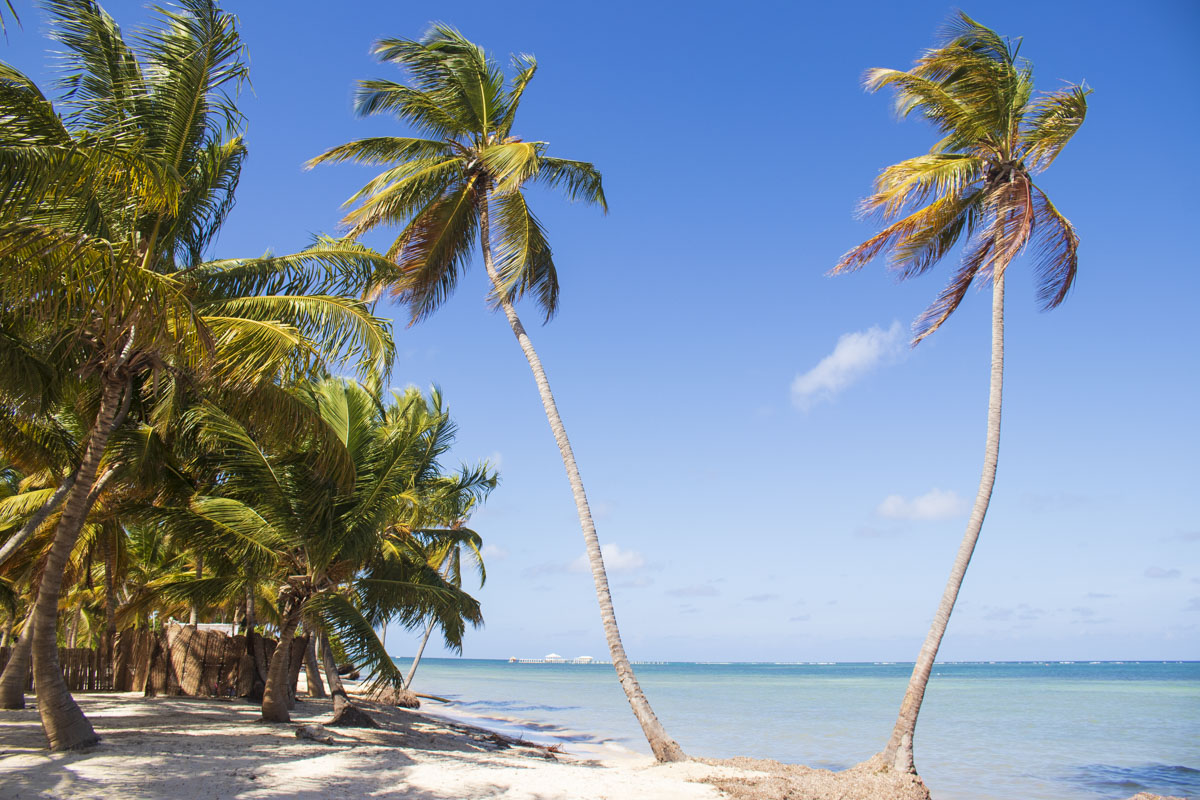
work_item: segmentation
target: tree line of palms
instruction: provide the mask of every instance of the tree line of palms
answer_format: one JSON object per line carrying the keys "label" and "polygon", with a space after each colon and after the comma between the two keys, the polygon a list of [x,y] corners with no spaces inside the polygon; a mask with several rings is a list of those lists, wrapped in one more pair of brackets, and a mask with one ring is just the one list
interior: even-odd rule
{"label": "tree line of palms", "polygon": [[[403,682],[372,630],[392,619],[413,627],[435,619],[452,647],[460,644],[464,626],[482,621],[477,602],[429,563],[437,546],[478,538],[461,523],[497,479],[487,465],[448,474],[439,463],[454,434],[440,397],[384,396],[394,347],[388,325],[364,298],[396,272],[392,262],[349,239],[320,239],[293,255],[212,260],[206,256],[230,210],[246,151],[235,96],[247,70],[234,19],[206,0],[189,0],[129,44],[114,20],[91,0],[63,0],[46,4],[66,63],[56,101],[13,66],[0,65],[0,445],[10,496],[4,498],[3,598],[19,637],[1,683],[7,705],[17,705],[30,659],[44,731],[52,749],[93,744],[96,734],[65,686],[58,661],[59,640],[99,641],[108,659],[117,625],[204,610],[271,621],[281,641],[263,675],[263,717],[287,719],[289,640],[299,625],[370,669],[375,683]],[[359,382],[330,377],[343,368],[357,372]]]}
{"label": "tree line of palms", "polygon": [[[544,370],[515,306],[527,294],[548,321],[557,310],[558,282],[551,247],[522,190],[537,183],[606,209],[601,177],[593,164],[549,155],[546,144],[514,135],[516,112],[538,66],[531,56],[515,57],[509,78],[488,54],[452,28],[437,25],[422,40],[380,39],[374,53],[407,71],[408,81],[362,80],[356,99],[360,115],[393,114],[415,134],[361,139],[327,151],[309,164],[352,161],[384,169],[347,202],[348,240],[324,240],[295,256],[214,262],[200,260],[229,209],[244,148],[233,132],[239,119],[229,91],[245,74],[233,22],[210,2],[190,0],[151,35],[152,50],[127,52],[115,25],[93,1],[55,0],[56,35],[79,67],[67,80],[62,118],[31,82],[6,66],[0,96],[4,133],[1,169],[12,182],[3,196],[1,364],[29,364],[26,370],[0,369],[5,451],[37,453],[45,460],[10,464],[40,478],[4,477],[0,506],[36,488],[20,507],[26,516],[63,505],[20,533],[44,559],[26,558],[18,580],[40,580],[32,629],[39,696],[48,689],[51,746],[74,746],[88,738],[56,732],[69,726],[50,674],[62,575],[83,529],[93,530],[105,572],[135,547],[121,535],[179,543],[192,575],[146,577],[156,596],[209,606],[231,596],[260,597],[286,639],[300,624],[339,632],[346,651],[377,665],[376,680],[401,684],[371,629],[390,615],[410,624],[440,625],[452,643],[478,614],[462,595],[459,556],[464,545],[478,556],[478,538],[460,523],[495,481],[485,468],[434,476],[421,503],[399,490],[377,508],[371,488],[390,445],[353,436],[351,419],[387,432],[402,408],[427,402],[411,394],[383,407],[376,390],[391,353],[387,330],[360,299],[388,291],[417,324],[447,300],[478,246],[492,287],[490,302],[503,312],[532,371],[574,495],[614,667],[657,759],[685,757],[652,712],[623,650],[587,495]],[[1063,302],[1075,278],[1079,237],[1032,177],[1051,165],[1085,119],[1087,90],[1079,86],[1035,94],[1031,68],[1013,43],[960,13],[910,71],[871,69],[867,88],[896,90],[898,113],[924,117],[942,136],[927,153],[884,169],[864,207],[887,223],[883,231],[845,255],[833,272],[851,271],[885,255],[905,279],[929,270],[964,242],[961,267],[915,328],[914,345],[945,323],[976,281],[992,282],[992,364],[983,475],[962,545],[881,761],[885,768],[913,772],[913,735],[924,691],[990,500],[998,457],[1003,361],[1004,276],[1008,265],[1031,244],[1044,308]],[[412,541],[423,546],[411,560],[434,591],[421,594],[397,576]],[[378,255],[353,240],[378,226],[399,231],[388,251]],[[165,454],[171,469],[121,459],[122,444]],[[353,357],[365,383],[329,380],[329,364]],[[263,716],[287,718],[278,679],[268,687]],[[137,509],[131,526],[105,525],[123,502]],[[274,439],[278,419],[304,435]],[[137,478],[137,469],[156,470],[159,482]]]}

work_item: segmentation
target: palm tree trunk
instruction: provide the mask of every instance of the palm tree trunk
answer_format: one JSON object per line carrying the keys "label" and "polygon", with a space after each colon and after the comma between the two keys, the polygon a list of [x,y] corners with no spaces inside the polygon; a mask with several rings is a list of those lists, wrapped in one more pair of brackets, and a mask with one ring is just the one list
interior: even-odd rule
{"label": "palm tree trunk", "polygon": [[76,479],[76,473],[72,472],[60,484],[56,491],[22,527],[16,534],[6,541],[0,549],[0,565],[4,564],[36,531],[48,516],[60,506],[73,486]]}
{"label": "palm tree trunk", "polygon": [[291,705],[289,688],[290,678],[290,653],[295,631],[300,620],[302,605],[298,598],[290,597],[285,601],[284,612],[279,631],[277,644],[269,665],[262,703],[262,721],[286,723],[290,721],[289,709]]}
{"label": "palm tree trunk", "polygon": [[309,696],[315,698],[323,698],[327,697],[321,677],[316,655],[316,644],[317,636],[315,632],[310,629],[308,643],[305,653],[305,670]]}
{"label": "palm tree trunk", "polygon": [[265,687],[267,672],[266,660],[261,636],[256,633],[256,615],[255,600],[252,586],[247,584],[246,593],[246,607],[245,611],[246,641],[247,650],[253,663],[255,676],[252,682],[249,696],[252,701],[261,701]]}
{"label": "palm tree trunk", "polygon": [[101,645],[101,659],[102,669],[111,674],[113,666],[113,648],[117,630],[116,615],[117,598],[115,572],[115,554],[111,535],[107,532],[102,532],[103,540],[105,587],[106,591],[105,602],[105,628]]}
{"label": "palm tree trunk", "polygon": [[12,638],[12,632],[15,625],[15,615],[16,613],[15,608],[7,613],[5,627],[3,632],[0,636],[0,648],[8,647]]}
{"label": "palm tree trunk", "polygon": [[[189,625],[196,625],[199,620],[198,605],[194,603],[190,607]],[[203,579],[203,555],[197,555],[196,559],[195,574],[197,579]]]}
{"label": "palm tree trunk", "polygon": [[411,684],[418,666],[421,660],[423,652],[433,630],[435,623],[433,619],[428,624],[407,676],[406,677],[403,688],[411,690]]}
{"label": "palm tree trunk", "polygon": [[616,620],[606,573],[595,527],[577,465],[542,364],[513,306],[500,290],[500,279],[493,261],[490,239],[488,203],[491,186],[486,184],[481,195],[480,210],[481,242],[485,266],[506,317],[532,370],[546,415],[565,467],[578,513],[599,604],[603,627],[614,667],[631,707],[657,760],[661,762],[684,761],[686,756],[680,747],[666,732],[654,713],[639,684],[624,650]]}
{"label": "palm tree trunk", "polygon": [[52,750],[74,749],[97,743],[98,736],[72,697],[63,678],[58,658],[56,630],[58,606],[65,567],[86,518],[89,497],[105,447],[112,432],[120,420],[122,394],[132,395],[132,384],[106,373],[102,379],[100,406],[75,483],[68,495],[42,575],[34,612],[32,649],[35,687],[42,724]]}
{"label": "palm tree trunk", "polygon": [[995,270],[993,285],[991,363],[985,456],[980,484],[968,524],[940,603],[913,670],[895,727],[882,755],[884,764],[898,771],[914,773],[913,742],[917,719],[931,672],[988,509],[996,474],[1000,439],[1004,351],[1004,290],[1005,268]]}
{"label": "palm tree trunk", "polygon": [[31,659],[33,610],[31,609],[3,672],[0,676],[0,708],[16,710],[25,708],[24,694],[28,682]]}
{"label": "palm tree trunk", "polygon": [[328,724],[329,726],[374,728],[378,726],[375,720],[352,703],[349,699],[342,681],[326,635],[322,632],[320,648],[322,664],[328,681],[333,701],[333,714]]}

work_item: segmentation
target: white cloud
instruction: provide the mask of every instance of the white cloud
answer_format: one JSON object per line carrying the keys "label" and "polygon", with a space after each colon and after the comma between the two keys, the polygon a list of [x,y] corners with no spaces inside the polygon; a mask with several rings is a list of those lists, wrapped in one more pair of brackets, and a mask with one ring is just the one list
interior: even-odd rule
{"label": "white cloud", "polygon": [[898,494],[887,496],[876,510],[876,514],[882,518],[925,521],[950,519],[964,514],[968,507],[967,501],[959,496],[954,491],[935,488],[927,493],[909,500]]}
{"label": "white cloud", "polygon": [[496,545],[488,544],[481,547],[481,553],[485,561],[501,561],[507,558],[509,554],[507,550]]}
{"label": "white cloud", "polygon": [[[601,546],[601,551],[606,571],[612,573],[633,571],[644,567],[646,562],[641,553],[633,550],[623,550],[615,543],[606,543]],[[590,566],[586,552],[571,563],[570,570],[578,572],[590,572]]]}
{"label": "white cloud", "polygon": [[802,410],[807,410],[821,400],[829,399],[887,359],[895,357],[903,352],[903,331],[898,320],[887,330],[874,326],[866,330],[844,334],[838,340],[832,353],[824,358],[813,368],[795,378],[791,387],[793,405]]}
{"label": "white cloud", "polygon": [[1166,569],[1156,566],[1152,566],[1145,569],[1144,576],[1148,578],[1161,579],[1172,579],[1181,576],[1180,570],[1176,569]]}

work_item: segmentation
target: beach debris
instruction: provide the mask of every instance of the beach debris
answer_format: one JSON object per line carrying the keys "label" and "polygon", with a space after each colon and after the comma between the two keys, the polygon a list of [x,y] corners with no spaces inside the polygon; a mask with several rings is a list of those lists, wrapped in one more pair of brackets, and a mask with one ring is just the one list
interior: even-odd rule
{"label": "beach debris", "polygon": [[415,693],[410,691],[393,687],[385,687],[371,696],[373,700],[386,705],[410,709],[419,709],[420,701]]}
{"label": "beach debris", "polygon": [[319,743],[330,745],[334,744],[334,738],[321,724],[299,725],[294,733],[297,738],[310,740]]}
{"label": "beach debris", "polygon": [[360,671],[352,662],[347,662],[336,666],[339,675],[350,680],[358,680],[360,677]]}

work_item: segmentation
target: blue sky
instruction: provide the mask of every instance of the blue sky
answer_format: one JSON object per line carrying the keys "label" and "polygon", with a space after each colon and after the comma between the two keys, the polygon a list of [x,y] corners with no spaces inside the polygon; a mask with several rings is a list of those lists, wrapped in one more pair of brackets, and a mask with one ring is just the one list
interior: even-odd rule
{"label": "blue sky", "polygon": [[[888,97],[863,93],[859,77],[868,66],[908,67],[954,8],[937,2],[835,4],[606,4],[347,3],[271,3],[228,0],[249,49],[253,89],[243,94],[250,150],[237,205],[213,254],[224,257],[293,250],[338,225],[340,203],[373,174],[354,166],[302,170],[304,160],[345,140],[406,130],[393,120],[354,118],[351,91],[357,78],[400,76],[367,54],[379,36],[418,37],[434,19],[450,23],[506,61],[510,52],[534,53],[542,67],[523,102],[515,134],[549,142],[552,154],[592,161],[604,172],[610,215],[535,191],[530,202],[550,232],[562,283],[562,313],[542,329],[532,308],[522,309],[554,386],[608,551],[618,617],[631,658],[654,660],[910,660],[915,657],[959,541],[980,472],[987,396],[989,294],[974,292],[947,325],[913,351],[905,345],[909,325],[947,281],[953,262],[902,285],[880,263],[839,279],[825,275],[841,254],[874,231],[852,213],[879,168],[929,148],[933,135],[921,122],[894,120]],[[981,2],[964,9],[1003,34],[1022,37],[1041,89],[1083,79],[1094,87],[1088,121],[1041,183],[1082,238],[1080,277],[1069,301],[1052,313],[1037,312],[1026,259],[1010,269],[1004,430],[995,496],[941,654],[945,659],[1200,659],[1200,516],[1197,512],[1197,361],[1194,144],[1200,116],[1193,77],[1200,6],[1164,0],[1140,4]],[[488,624],[465,641],[468,657],[607,655],[571,497],[526,364],[502,317],[485,310],[486,278],[478,264],[440,313],[416,329],[397,328],[396,384],[441,385],[460,427],[457,458],[497,462],[503,483],[472,523],[488,544],[488,585],[479,591]],[[24,29],[10,26],[2,58],[47,81],[44,23],[28,2],[18,2]],[[105,4],[127,28],[146,16],[140,1]],[[387,645],[397,656],[412,652],[414,636],[393,629]]]}

